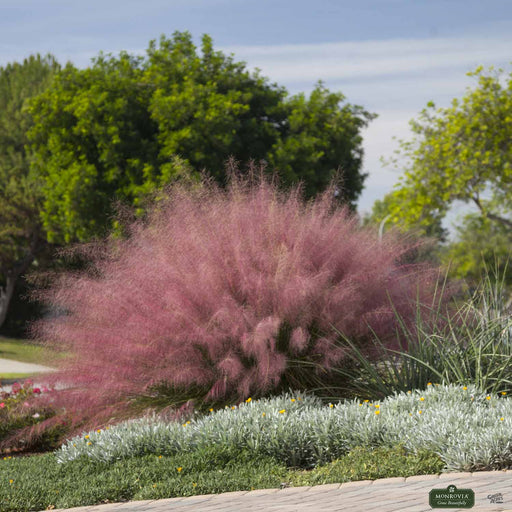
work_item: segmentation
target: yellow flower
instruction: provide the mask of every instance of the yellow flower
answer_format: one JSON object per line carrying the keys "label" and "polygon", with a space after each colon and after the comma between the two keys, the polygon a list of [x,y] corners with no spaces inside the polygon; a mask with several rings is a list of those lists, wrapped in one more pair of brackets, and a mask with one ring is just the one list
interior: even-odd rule
{"label": "yellow flower", "polygon": [[379,409],[377,408],[380,408],[380,406],[381,405],[377,404],[376,403],[375,408]]}
{"label": "yellow flower", "polygon": [[486,398],[486,400],[490,400],[492,398],[488,395]]}
{"label": "yellow flower", "polygon": [[293,398],[292,397],[291,402],[295,402],[296,400],[297,399]]}
{"label": "yellow flower", "polygon": [[425,400],[424,397],[419,397],[421,398],[418,400],[423,401]]}
{"label": "yellow flower", "polygon": [[164,456],[161,455],[159,455],[158,458],[160,459]]}
{"label": "yellow flower", "polygon": [[504,417],[502,417],[501,416],[500,421],[504,421]]}
{"label": "yellow flower", "polygon": [[461,389],[466,390],[468,389],[467,386],[465,386]]}
{"label": "yellow flower", "polygon": [[329,406],[331,408],[333,408],[334,407],[332,403],[330,403]]}
{"label": "yellow flower", "polygon": [[211,408],[209,410],[210,412],[214,412],[212,411],[215,409]]}
{"label": "yellow flower", "polygon": [[192,485],[193,487],[197,487],[197,483],[193,482]]}
{"label": "yellow flower", "polygon": [[412,393],[409,389],[409,391],[407,391],[407,394],[411,394]]}
{"label": "yellow flower", "polygon": [[503,391],[502,390],[501,395],[505,396],[506,394],[507,396],[507,392]]}
{"label": "yellow flower", "polygon": [[12,479],[11,479],[9,480],[9,484],[11,484],[15,481]]}
{"label": "yellow flower", "polygon": [[234,410],[236,409],[236,406],[232,406],[231,409]]}
{"label": "yellow flower", "polygon": [[157,484],[153,484],[153,488],[156,488],[157,486]]}
{"label": "yellow flower", "polygon": [[368,400],[364,400],[364,403],[368,403],[370,401]]}
{"label": "yellow flower", "polygon": [[244,402],[249,403],[252,401],[252,398],[250,397]]}
{"label": "yellow flower", "polygon": [[98,428],[97,433],[101,433],[101,431],[103,430],[99,429]]}
{"label": "yellow flower", "polygon": [[263,411],[262,416],[265,417],[266,415],[265,411],[264,413]]}
{"label": "yellow flower", "polygon": [[380,413],[380,410],[376,410],[375,413],[377,415],[381,414]]}
{"label": "yellow flower", "polygon": [[419,409],[418,414],[422,414],[422,411],[420,410]]}
{"label": "yellow flower", "polygon": [[183,468],[182,467],[178,467],[177,470],[179,474],[181,472]]}
{"label": "yellow flower", "polygon": [[429,382],[428,381],[427,386],[432,386],[432,384],[433,383]]}
{"label": "yellow flower", "polygon": [[279,411],[280,414],[284,414],[286,411],[287,410],[283,409]]}
{"label": "yellow flower", "polygon": [[90,442],[87,443],[88,447],[89,446],[93,444]]}
{"label": "yellow flower", "polygon": [[360,403],[357,405],[361,406],[364,404]]}
{"label": "yellow flower", "polygon": [[89,439],[90,437],[91,436],[87,435],[86,434],[85,439]]}

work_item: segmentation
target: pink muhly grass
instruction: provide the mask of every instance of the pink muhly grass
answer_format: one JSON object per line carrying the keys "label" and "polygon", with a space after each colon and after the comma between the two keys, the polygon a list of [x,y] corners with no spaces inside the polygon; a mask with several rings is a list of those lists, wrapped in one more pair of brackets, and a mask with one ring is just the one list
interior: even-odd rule
{"label": "pink muhly grass", "polygon": [[225,191],[209,181],[201,186],[177,185],[169,189],[169,197],[155,208],[147,222],[132,224],[129,238],[109,243],[107,252],[96,255],[92,261],[94,272],[70,273],[61,277],[45,295],[48,303],[66,313],[39,323],[34,330],[41,339],[51,339],[69,354],[51,382],[69,387],[56,395],[71,416],[92,419],[97,425],[126,413],[130,398],[143,395],[160,383],[179,389],[199,389],[204,401],[239,399],[266,394],[293,380],[300,383],[300,376],[289,379],[292,359],[314,362],[327,372],[343,362],[349,348],[341,342],[333,327],[364,349],[374,332],[390,346],[398,346],[396,311],[404,318],[414,318],[418,301],[431,304],[437,273],[430,267],[400,264],[410,248],[392,234],[379,241],[373,231],[359,227],[357,219],[345,208],[336,207],[331,188],[313,202],[303,202],[299,187],[285,193],[263,178],[254,183],[234,176]]}

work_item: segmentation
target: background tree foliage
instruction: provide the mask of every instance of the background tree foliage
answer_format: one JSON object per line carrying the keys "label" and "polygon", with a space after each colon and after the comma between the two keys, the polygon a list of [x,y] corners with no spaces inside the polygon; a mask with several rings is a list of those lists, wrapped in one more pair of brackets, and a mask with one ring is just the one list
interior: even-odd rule
{"label": "background tree foliage", "polygon": [[37,159],[32,167],[44,181],[44,205],[40,216],[49,240],[59,242],[83,241],[104,233],[111,226],[112,200],[120,200],[140,208],[148,194],[179,176],[205,170],[221,183],[225,183],[225,161],[231,156],[241,162],[264,159],[280,172],[285,185],[304,179],[306,195],[312,196],[324,188],[339,167],[343,172],[344,199],[353,205],[363,187],[361,130],[374,116],[360,107],[344,104],[344,95],[331,93],[319,83],[308,100],[303,94],[288,98],[285,89],[246,69],[245,64],[214,50],[209,36],[203,36],[200,53],[194,45],[190,34],[177,32],[170,40],[162,36],[158,45],[152,41],[145,57],[134,57],[124,53],[116,57],[100,55],[89,69],[79,70],[68,63],[48,89],[33,102],[30,111],[35,123],[29,134]]}
{"label": "background tree foliage", "polygon": [[289,97],[286,90],[255,72],[248,71],[245,64],[214,50],[211,38],[205,35],[198,50],[188,32],[177,32],[171,37],[151,42],[145,56],[134,56],[124,52],[117,56],[100,54],[87,69],[78,69],[69,62],[62,70],[53,57],[31,57],[22,64],[11,64],[0,70],[0,328],[4,321],[15,287],[34,264],[42,268],[61,263],[51,249],[106,235],[116,225],[114,205],[121,203],[143,215],[147,205],[164,186],[181,177],[196,179],[204,169],[223,185],[226,181],[226,162],[231,156],[243,165],[253,160],[266,162],[280,173],[284,187],[303,179],[306,196],[311,197],[322,190],[339,168],[343,177],[343,200],[353,207],[363,187],[361,131],[374,116],[360,107],[347,104],[342,94],[329,92],[320,82],[308,99],[304,94]]}
{"label": "background tree foliage", "polygon": [[[505,76],[503,70],[485,72],[481,67],[468,75],[477,78],[477,87],[468,90],[462,99],[454,99],[450,107],[437,109],[432,102],[410,124],[415,137],[410,141],[401,141],[399,156],[406,159],[405,172],[396,188],[374,207],[373,220],[378,223],[388,216],[388,221],[404,229],[421,228],[428,235],[443,235],[441,223],[453,203],[457,201],[473,205],[478,213],[466,216],[458,230],[459,240],[444,252],[445,260],[452,259],[454,272],[460,276],[479,276],[483,263],[491,257],[491,251],[503,257],[509,257],[512,240],[512,86],[512,74]],[[398,169],[402,164],[402,159],[398,158],[392,162]]]}
{"label": "background tree foliage", "polygon": [[27,148],[27,133],[32,125],[32,120],[27,111],[27,104],[30,99],[45,90],[60,67],[53,57],[36,55],[28,58],[21,63],[14,63],[0,68],[0,326],[4,323],[11,300],[16,291],[20,291],[19,277],[24,275],[32,263],[48,254],[48,246],[40,217],[43,200],[40,177],[31,167],[33,155]]}
{"label": "background tree foliage", "polygon": [[456,230],[456,240],[442,248],[440,255],[442,261],[451,264],[451,274],[458,278],[463,278],[475,285],[480,281],[483,273],[487,270],[491,279],[500,278],[508,289],[512,291],[512,263],[511,258],[512,240],[510,229],[505,225],[478,214],[467,214]]}

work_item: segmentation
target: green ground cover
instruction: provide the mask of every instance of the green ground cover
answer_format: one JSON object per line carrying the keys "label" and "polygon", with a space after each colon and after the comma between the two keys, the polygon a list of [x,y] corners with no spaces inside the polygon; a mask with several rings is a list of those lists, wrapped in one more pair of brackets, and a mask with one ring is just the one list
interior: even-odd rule
{"label": "green ground cover", "polygon": [[254,458],[252,452],[220,449],[212,447],[191,453],[171,456],[147,455],[109,463],[95,463],[85,460],[78,460],[68,464],[58,464],[54,454],[0,460],[0,511],[5,512],[16,512],[70,507],[131,500],[143,500],[278,487],[282,485],[309,485],[365,479],[438,473],[444,465],[435,454],[423,453],[419,455],[409,454],[402,448],[371,450],[367,448],[358,448],[336,462],[308,471],[287,468],[274,457],[265,456]]}

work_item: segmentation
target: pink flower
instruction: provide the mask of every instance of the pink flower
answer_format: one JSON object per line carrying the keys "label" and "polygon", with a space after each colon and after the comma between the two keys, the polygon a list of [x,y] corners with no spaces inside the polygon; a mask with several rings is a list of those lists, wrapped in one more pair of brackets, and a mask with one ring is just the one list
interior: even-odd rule
{"label": "pink flower", "polygon": [[[42,392],[45,393],[49,392],[49,389],[45,386],[42,387]],[[34,392],[36,392],[35,389]],[[36,389],[38,389],[37,387]]]}
{"label": "pink flower", "polygon": [[0,403],[0,408],[4,408],[6,406],[4,402]]}
{"label": "pink flower", "polygon": [[39,388],[33,388],[33,393],[35,394],[39,394],[41,393],[41,389]]}
{"label": "pink flower", "polygon": [[20,390],[21,392],[21,385],[17,382],[15,382],[12,386],[12,392],[13,394],[17,394]]}

